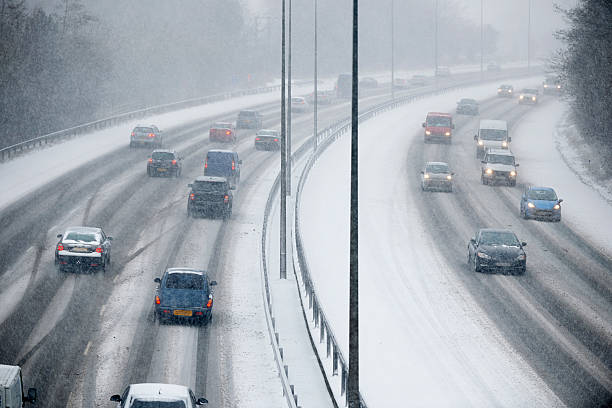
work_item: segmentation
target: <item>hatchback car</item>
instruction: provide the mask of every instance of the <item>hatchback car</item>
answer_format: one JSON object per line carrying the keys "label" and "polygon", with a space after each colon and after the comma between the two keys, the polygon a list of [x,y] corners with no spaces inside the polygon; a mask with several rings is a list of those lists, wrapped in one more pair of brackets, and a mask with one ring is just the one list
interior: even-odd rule
{"label": "hatchback car", "polygon": [[121,395],[117,394],[110,397],[110,401],[117,402],[117,408],[191,408],[208,403],[204,397],[196,398],[192,390],[185,386],[172,384],[152,383],[143,383],[141,384],[132,384],[127,387]]}
{"label": "hatchback car", "polygon": [[263,124],[263,117],[259,112],[251,110],[244,110],[239,112],[236,123],[236,128],[241,129],[241,128],[254,129],[258,129],[262,128]]}
{"label": "hatchback car", "polygon": [[180,320],[205,324],[212,320],[213,297],[211,287],[216,285],[217,281],[209,281],[207,273],[202,270],[187,268],[169,268],[164,273],[162,278],[155,278],[154,281],[159,284],[155,298],[155,316],[161,322],[169,320]]}
{"label": "hatchback car", "polygon": [[487,149],[483,158],[481,168],[481,182],[485,185],[495,184],[501,182],[508,184],[510,186],[516,186],[517,172],[516,167],[520,166],[515,161],[514,155],[511,151],[504,149]]}
{"label": "hatchback car", "polygon": [[524,88],[521,92],[519,96],[519,104],[530,104],[534,105],[537,104],[538,100],[538,93],[539,93],[537,89],[529,88]]}
{"label": "hatchback car", "polygon": [[209,131],[209,141],[212,142],[216,141],[236,143],[237,139],[236,131],[233,124],[228,122],[215,122],[211,127]]}
{"label": "hatchback car", "polygon": [[163,140],[162,132],[157,126],[153,125],[144,126],[142,125],[137,125],[131,133],[130,142],[130,147],[143,146],[151,146],[159,148],[162,146]]}
{"label": "hatchback car", "polygon": [[254,146],[256,150],[280,150],[280,133],[278,130],[262,129],[256,133],[254,141]]}
{"label": "hatchback car", "polygon": [[498,97],[513,97],[513,95],[514,89],[512,85],[501,84],[499,88],[498,86],[497,93]]}
{"label": "hatchback car", "polygon": [[62,234],[56,235],[60,239],[56,246],[55,253],[55,263],[61,272],[69,268],[99,268],[105,272],[111,261],[111,245],[112,237],[107,236],[101,228],[95,227],[87,227],[79,226],[77,227],[70,227]]}
{"label": "hatchback car", "polygon": [[561,207],[560,205],[563,200],[558,198],[554,189],[547,187],[528,187],[523,193],[520,204],[520,213],[523,218],[527,219],[531,218],[538,219],[545,219],[558,222],[561,221]]}
{"label": "hatchback car", "polygon": [[468,247],[468,251],[467,262],[474,272],[480,272],[485,270],[496,271],[494,270],[508,271],[520,274],[524,274],[526,270],[526,254],[523,248],[528,243],[519,241],[515,234],[511,230],[505,229],[480,229],[476,235],[469,240]]}
{"label": "hatchback car", "polygon": [[443,162],[427,162],[421,174],[421,186],[422,190],[440,190],[450,192],[453,190],[453,179],[454,173],[450,171],[448,164]]}
{"label": "hatchback car", "polygon": [[175,151],[158,149],[153,151],[147,163],[147,173],[150,177],[164,175],[178,177],[181,175],[182,169],[182,157],[179,157]]}
{"label": "hatchback car", "polygon": [[232,213],[233,199],[232,188],[225,177],[200,176],[195,179],[193,183],[187,184],[191,189],[188,197],[187,210],[188,217],[194,217],[199,214],[209,214],[213,216],[220,215],[225,219],[230,218]]}
{"label": "hatchback car", "polygon": [[477,115],[479,114],[479,107],[478,102],[474,99],[467,98],[463,98],[457,102],[456,114]]}

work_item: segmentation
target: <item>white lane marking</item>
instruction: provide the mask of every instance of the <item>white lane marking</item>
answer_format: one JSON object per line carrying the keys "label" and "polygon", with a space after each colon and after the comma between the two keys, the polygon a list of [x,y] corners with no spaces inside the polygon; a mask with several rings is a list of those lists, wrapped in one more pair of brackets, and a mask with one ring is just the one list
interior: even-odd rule
{"label": "white lane marking", "polygon": [[93,342],[89,341],[86,346],[85,351],[84,349],[83,355],[87,355],[92,344],[92,343]]}
{"label": "white lane marking", "polygon": [[99,315],[102,316],[106,307],[106,305],[103,305],[100,310]]}
{"label": "white lane marking", "polygon": [[113,283],[116,283],[119,277],[119,275],[116,275],[113,279]]}

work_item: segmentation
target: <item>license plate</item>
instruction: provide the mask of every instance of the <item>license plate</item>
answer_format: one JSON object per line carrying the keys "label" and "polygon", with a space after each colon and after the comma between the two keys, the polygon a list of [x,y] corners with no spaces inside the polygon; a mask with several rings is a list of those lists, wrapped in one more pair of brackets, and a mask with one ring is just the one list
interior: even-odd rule
{"label": "license plate", "polygon": [[192,311],[190,310],[174,310],[173,314],[177,316],[192,316]]}
{"label": "license plate", "polygon": [[72,248],[72,251],[75,252],[88,252],[88,249],[86,248],[80,247],[79,247]]}
{"label": "license plate", "polygon": [[510,265],[510,263],[498,263],[497,266],[504,267],[509,267]]}
{"label": "license plate", "polygon": [[157,168],[158,173],[159,172],[164,172],[168,170],[165,168]]}

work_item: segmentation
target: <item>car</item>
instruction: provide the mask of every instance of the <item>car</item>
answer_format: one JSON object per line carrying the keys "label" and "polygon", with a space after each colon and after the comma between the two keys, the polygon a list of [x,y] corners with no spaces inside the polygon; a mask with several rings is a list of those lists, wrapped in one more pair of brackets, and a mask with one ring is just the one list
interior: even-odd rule
{"label": "car", "polygon": [[501,229],[483,228],[478,231],[475,236],[471,238],[468,244],[468,252],[467,263],[474,272],[495,271],[497,270],[506,271],[522,274],[526,273],[526,254],[523,248],[528,244],[525,242],[521,242],[511,230],[507,229]]}
{"label": "car", "polygon": [[369,77],[364,77],[366,78],[362,78],[359,82],[359,86],[363,88],[377,88],[378,86],[378,82],[375,78]]}
{"label": "car", "polygon": [[408,82],[406,79],[402,78],[395,78],[393,83],[393,87],[396,89],[407,89],[409,86]]}
{"label": "car", "polygon": [[519,104],[530,104],[534,105],[537,104],[538,100],[537,98],[538,94],[538,90],[533,88],[523,88],[519,95]]}
{"label": "car", "polygon": [[211,127],[209,131],[209,141],[212,142],[217,141],[221,142],[225,142],[236,143],[237,139],[236,130],[233,124],[228,122],[215,122]]}
{"label": "car", "polygon": [[212,320],[213,298],[211,287],[217,285],[217,281],[210,281],[206,271],[189,268],[180,267],[178,268],[167,268],[161,278],[155,278],[154,282],[159,284],[154,300],[155,306],[155,318],[161,322],[172,320],[206,324]]}
{"label": "car", "polygon": [[549,76],[550,77],[546,77],[544,82],[543,83],[543,93],[545,94],[549,94],[558,95],[562,93],[563,89],[561,82],[557,77]]}
{"label": "car", "polygon": [[424,142],[429,143],[433,141],[443,142],[448,144],[452,143],[452,129],[454,129],[454,125],[452,121],[452,115],[448,113],[436,112],[429,112],[426,117],[426,121],[421,124],[424,129]]}
{"label": "car", "polygon": [[410,85],[417,87],[418,86],[423,86],[427,85],[428,81],[428,77],[424,75],[423,75],[415,74],[417,75],[413,75],[410,81]]}
{"label": "car", "polygon": [[237,152],[229,150],[217,149],[210,149],[207,153],[204,165],[204,176],[211,176],[224,177],[229,181],[231,186],[237,186],[240,180],[240,171],[242,160],[240,160]]}
{"label": "car", "polygon": [[291,110],[294,112],[305,112],[309,109],[309,105],[304,97],[292,97],[291,100]]}
{"label": "car", "polygon": [[179,156],[175,151],[158,149],[153,151],[147,162],[147,173],[150,177],[154,176],[165,175],[179,177],[182,171],[182,162],[183,158]]}
{"label": "car", "polygon": [[495,148],[508,149],[511,141],[511,137],[508,134],[507,122],[502,120],[481,119],[479,123],[478,133],[473,136],[476,144],[476,158],[482,158],[487,148]]}
{"label": "car", "polygon": [[236,123],[236,128],[239,129],[243,128],[250,129],[255,129],[257,130],[263,128],[263,119],[262,115],[258,112],[253,110],[243,110],[239,112]]}
{"label": "car", "polygon": [[501,71],[501,67],[500,66],[497,62],[493,61],[492,61],[488,63],[487,67],[487,71],[493,72],[497,72]]}
{"label": "car", "polygon": [[172,384],[152,383],[141,383],[139,384],[132,384],[127,387],[121,395],[117,394],[110,397],[110,401],[117,402],[117,408],[192,408],[209,403],[204,397],[196,398],[192,390],[185,386]]}
{"label": "car", "polygon": [[255,136],[254,142],[254,146],[256,150],[280,150],[280,138],[281,136],[279,130],[262,129],[257,132]]}
{"label": "car", "polygon": [[[333,101],[334,96],[335,92],[332,90],[318,90],[317,92],[318,98],[317,103],[327,105],[332,103]],[[310,104],[314,104],[314,92],[311,92],[308,96],[308,101]]]}
{"label": "car", "polygon": [[138,125],[131,131],[130,143],[130,147],[143,146],[151,146],[161,148],[163,143],[163,139],[162,132],[157,126],[153,125]]}
{"label": "car", "polygon": [[225,219],[230,218],[232,213],[233,200],[232,187],[225,177],[200,176],[187,186],[191,188],[188,196],[187,209],[187,213],[189,217],[195,217],[196,215],[203,214],[215,216],[221,215]]}
{"label": "car", "polygon": [[495,184],[502,181],[510,186],[516,186],[517,172],[516,168],[520,165],[515,162],[514,154],[510,150],[502,149],[487,149],[483,158],[481,168],[481,180],[482,184],[487,185]]}
{"label": "car", "polygon": [[348,73],[339,74],[335,87],[336,95],[337,98],[351,98],[352,94],[352,74]]}
{"label": "car", "polygon": [[449,67],[447,66],[438,66],[435,71],[435,76],[440,77],[447,77],[451,75],[451,72]]}
{"label": "car", "polygon": [[497,96],[500,97],[509,97],[509,98],[513,97],[513,95],[514,89],[512,85],[509,85],[503,84],[498,87],[497,92]]}
{"label": "car", "polygon": [[444,162],[427,162],[421,172],[421,187],[423,191],[428,190],[440,190],[450,192],[453,190],[453,179],[454,173],[450,171],[448,164]]}
{"label": "car", "polygon": [[478,102],[474,99],[467,98],[463,98],[457,102],[457,106],[456,111],[457,114],[478,115],[479,113],[479,107]]}
{"label": "car", "polygon": [[532,186],[527,188],[526,188],[522,195],[520,205],[520,215],[525,219],[542,219],[551,220],[557,222],[561,221],[561,207],[560,205],[563,200],[558,198],[554,189],[549,187],[536,187]]}
{"label": "car", "polygon": [[111,242],[113,238],[105,234],[102,228],[96,227],[75,226],[67,228],[63,234],[58,234],[56,238],[60,238],[55,250],[55,263],[61,273],[69,268],[98,268],[105,272],[111,263]]}

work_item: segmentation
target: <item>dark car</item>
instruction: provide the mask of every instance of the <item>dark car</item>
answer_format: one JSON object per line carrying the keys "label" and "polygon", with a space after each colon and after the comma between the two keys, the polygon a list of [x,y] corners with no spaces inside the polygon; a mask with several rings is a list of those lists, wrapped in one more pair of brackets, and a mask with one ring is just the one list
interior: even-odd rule
{"label": "dark car", "polygon": [[261,129],[263,126],[263,119],[262,115],[258,112],[253,110],[244,110],[239,112],[236,124],[236,128],[241,129],[241,128],[252,129]]}
{"label": "dark car", "polygon": [[155,298],[155,315],[161,322],[172,319],[179,320],[183,320],[205,324],[212,320],[213,296],[210,287],[216,285],[216,281],[209,281],[206,271],[188,268],[169,268],[164,273],[161,279],[156,277],[154,281],[159,284]]}
{"label": "dark car", "polygon": [[474,99],[466,98],[462,98],[457,104],[456,113],[458,114],[475,115],[479,115],[479,107],[478,102]]}
{"label": "dark car", "polygon": [[520,213],[523,218],[527,219],[531,218],[538,219],[545,219],[558,222],[561,221],[561,207],[560,205],[563,200],[558,198],[554,189],[547,187],[528,187],[523,193],[520,204]]}
{"label": "dark car", "polygon": [[524,274],[526,270],[526,254],[523,248],[528,243],[519,241],[515,234],[511,230],[503,229],[482,229],[468,242],[468,265],[476,272],[480,272],[486,270],[494,271],[498,270],[503,271],[510,271],[520,274]]}
{"label": "dark car", "polygon": [[254,142],[254,146],[256,150],[280,150],[280,132],[276,130],[263,129],[259,130],[255,136]]}
{"label": "dark car", "polygon": [[137,125],[131,133],[130,142],[130,147],[143,146],[151,146],[159,148],[162,146],[163,140],[162,132],[157,126],[153,125],[144,126],[142,125]]}
{"label": "dark car", "polygon": [[543,83],[543,93],[546,94],[551,94],[558,95],[562,93],[563,88],[561,82],[558,78],[554,77],[547,77]]}
{"label": "dark car", "polygon": [[165,175],[170,176],[179,177],[182,171],[182,157],[179,157],[175,151],[169,150],[163,150],[159,149],[153,151],[147,163],[147,174],[152,177],[153,176]]}
{"label": "dark car", "polygon": [[111,261],[111,245],[112,237],[108,237],[101,228],[95,227],[86,227],[81,226],[67,228],[64,234],[58,234],[59,241],[56,246],[55,253],[55,263],[61,272],[69,268],[99,268],[105,272]]}
{"label": "dark car", "polygon": [[207,154],[204,165],[204,175],[207,176],[226,177],[232,186],[237,186],[240,179],[240,167],[242,163],[238,156],[237,152],[228,150],[215,149],[207,151]]}
{"label": "dark car", "polygon": [[226,178],[222,177],[200,176],[195,179],[194,182],[187,186],[191,188],[188,199],[187,210],[188,216],[193,217],[198,214],[210,214],[215,216],[220,214],[225,220],[231,217],[233,200],[232,188]]}
{"label": "dark car", "polygon": [[369,77],[365,77],[359,81],[359,86],[363,88],[377,88],[378,86],[378,82],[375,78]]}
{"label": "dark car", "polygon": [[497,93],[498,97],[509,97],[509,98],[513,97],[514,93],[514,89],[512,85],[507,85],[503,84],[497,89]]}

